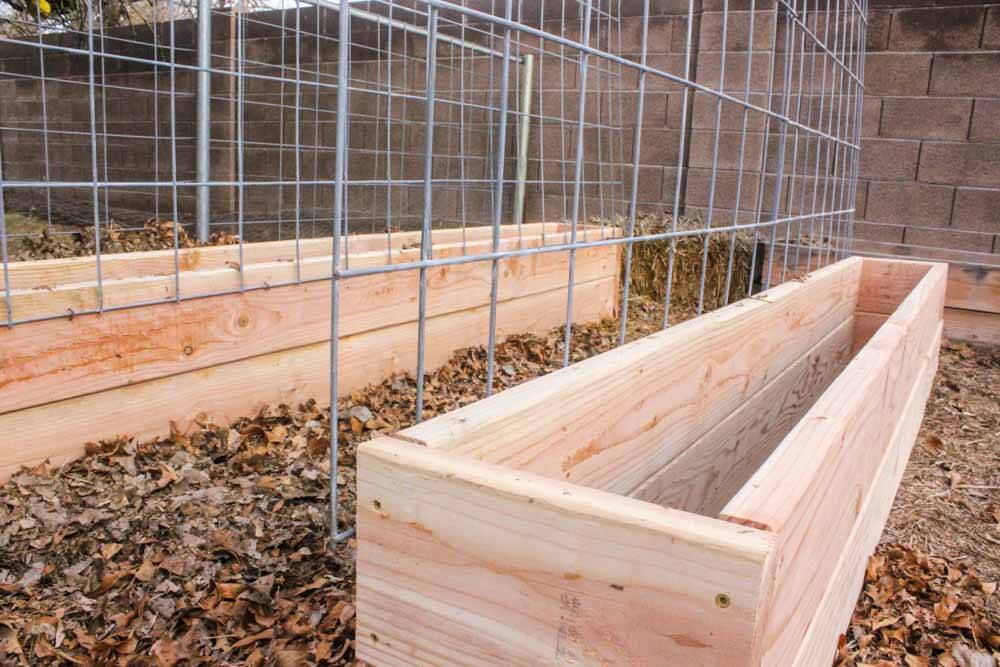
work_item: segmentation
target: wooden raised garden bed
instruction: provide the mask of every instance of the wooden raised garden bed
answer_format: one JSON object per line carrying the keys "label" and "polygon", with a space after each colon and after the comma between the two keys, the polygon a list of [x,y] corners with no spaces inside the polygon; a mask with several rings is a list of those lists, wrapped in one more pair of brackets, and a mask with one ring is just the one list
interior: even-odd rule
{"label": "wooden raised garden bed", "polygon": [[[246,244],[243,254],[245,286],[270,288],[23,323],[0,329],[0,483],[21,466],[48,460],[56,465],[83,453],[85,443],[124,434],[141,438],[161,436],[205,416],[219,423],[254,413],[259,407],[314,398],[324,403],[329,391],[330,287],[331,239],[301,241],[301,278],[321,280],[295,284],[295,242]],[[340,334],[340,392],[347,393],[398,372],[413,372],[416,368],[418,271],[410,270],[345,279],[341,284]],[[487,261],[438,267],[428,271],[426,367],[443,364],[456,349],[487,343],[492,263]],[[526,332],[541,334],[564,322],[569,257],[560,252],[508,258],[500,262],[498,336]],[[10,272],[14,320],[76,312],[96,306],[95,258],[79,258],[11,263]],[[106,305],[137,304],[175,296],[174,251],[158,251],[102,256],[103,291]],[[576,255],[574,318],[583,323],[614,315],[619,291],[619,246],[583,248]],[[220,246],[179,251],[181,294],[186,297],[239,287],[238,247]],[[433,233],[435,257],[488,253],[492,248],[490,227],[468,228],[465,245],[460,230],[440,230]],[[503,229],[502,249],[564,242],[565,225],[548,225],[542,238],[542,223]],[[386,264],[386,236],[350,236],[350,266]],[[419,260],[419,232],[394,233],[392,262]],[[594,239],[611,231],[581,227],[579,238]]]}
{"label": "wooden raised garden bed", "polygon": [[829,665],[860,590],[868,557],[878,540],[918,429],[937,363],[947,271],[944,264],[850,258],[789,283],[403,431],[362,445],[358,453],[358,657],[376,665],[460,664],[465,665]]}

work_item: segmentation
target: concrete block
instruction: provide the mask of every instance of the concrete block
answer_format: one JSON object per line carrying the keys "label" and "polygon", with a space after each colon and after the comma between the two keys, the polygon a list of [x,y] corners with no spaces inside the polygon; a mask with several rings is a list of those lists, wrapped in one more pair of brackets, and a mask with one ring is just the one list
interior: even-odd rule
{"label": "concrete block", "polygon": [[930,95],[953,96],[1000,96],[1000,51],[993,52],[945,53],[935,54],[929,91]]}
{"label": "concrete block", "polygon": [[895,51],[932,51],[969,50],[978,48],[983,24],[985,9],[981,7],[934,7],[936,8],[902,9],[894,11],[888,49]]}
{"label": "concrete block", "polygon": [[896,225],[869,222],[864,220],[856,220],[854,224],[854,238],[864,240],[892,243],[902,243],[903,239],[904,227]]}
{"label": "concrete block", "polygon": [[990,188],[963,188],[959,187],[956,193],[954,212],[951,226],[955,229],[991,233],[1000,233],[1000,189]]}
{"label": "concrete block", "polygon": [[975,142],[993,142],[1000,141],[1000,99],[977,99],[974,103],[971,126],[968,140]]}
{"label": "concrete block", "polygon": [[992,5],[987,10],[982,41],[981,48],[991,50],[1000,50],[1000,6]]}
{"label": "concrete block", "polygon": [[891,11],[869,10],[868,18],[867,49],[869,52],[886,50],[888,44],[890,25]]}
{"label": "concrete block", "polygon": [[940,142],[925,142],[921,152],[918,178],[921,182],[986,187],[995,187],[1000,181],[1000,144],[975,144]]}
{"label": "concrete block", "polygon": [[920,147],[920,141],[889,139],[878,139],[871,138],[861,140],[860,178],[876,180],[915,180],[917,173],[917,164]]}
{"label": "concrete block", "polygon": [[972,113],[972,100],[959,98],[913,97],[886,97],[883,101],[883,107],[879,135],[883,137],[943,140],[964,140],[968,134],[969,123]]}
{"label": "concrete block", "polygon": [[867,206],[865,216],[866,220],[904,225],[946,228],[950,221],[954,192],[954,188],[913,182],[891,182],[873,181],[869,184]]}
{"label": "concrete block", "polygon": [[866,57],[865,72],[866,95],[907,95],[918,96],[926,94],[931,70],[932,55],[923,53],[871,53]]}
{"label": "concrete block", "polygon": [[994,239],[993,235],[980,233],[946,229],[924,229],[913,227],[906,227],[904,235],[904,243],[918,246],[988,253],[992,252]]}

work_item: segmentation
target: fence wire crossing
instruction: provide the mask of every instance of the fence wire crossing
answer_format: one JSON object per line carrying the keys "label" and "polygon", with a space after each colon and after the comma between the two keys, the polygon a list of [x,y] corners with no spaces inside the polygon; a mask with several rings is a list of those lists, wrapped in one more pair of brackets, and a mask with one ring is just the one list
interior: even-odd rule
{"label": "fence wire crossing", "polygon": [[[331,283],[330,312],[331,533],[335,542],[352,534],[351,517],[341,515],[337,490],[342,285],[364,276],[417,272],[416,422],[424,416],[429,274],[442,267],[486,262],[490,267],[486,394],[494,391],[501,261],[555,253],[568,257],[561,363],[571,363],[577,255],[590,248],[622,248],[618,344],[625,343],[636,253],[651,247],[667,268],[657,291],[665,328],[677,319],[676,273],[682,247],[695,246],[699,257],[692,316],[843,258],[850,253],[859,161],[867,2],[863,0],[438,0],[339,2],[331,0],[281,0],[263,5],[153,2],[149,22],[125,26],[107,21],[105,4],[89,0],[77,24],[55,26],[37,10],[7,17],[0,43],[0,240],[5,325],[323,281]],[[29,276],[36,259],[66,263],[75,273],[73,306],[46,310]],[[124,292],[118,285],[132,278],[120,257],[137,249],[156,267],[157,289]],[[213,244],[226,253],[212,282],[190,278],[194,249]],[[250,268],[266,247],[280,267],[261,274]],[[446,230],[461,248],[439,254],[434,243]],[[527,225],[539,225],[540,238],[527,242]]]}

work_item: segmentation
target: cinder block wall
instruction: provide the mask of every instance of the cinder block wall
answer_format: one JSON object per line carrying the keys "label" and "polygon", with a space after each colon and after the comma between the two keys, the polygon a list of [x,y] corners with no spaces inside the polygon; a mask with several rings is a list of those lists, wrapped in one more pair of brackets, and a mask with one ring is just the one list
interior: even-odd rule
{"label": "cinder block wall", "polygon": [[870,8],[863,133],[856,238],[912,246],[918,256],[920,246],[986,253],[1000,253],[1000,3],[968,3],[945,6],[941,0],[872,0]]}
{"label": "cinder block wall", "polygon": [[[213,14],[211,132],[211,179],[230,184],[239,178],[237,140],[243,143],[242,209],[237,187],[222,184],[211,187],[212,222],[235,221],[240,213],[249,223],[283,221],[286,238],[293,233],[296,199],[304,235],[331,233],[332,185],[307,182],[333,178],[336,149],[337,12],[310,9],[302,11],[299,101],[300,187],[266,184],[279,179],[294,183],[296,173],[294,43],[290,29],[283,40],[280,28],[295,26],[295,10],[254,13],[246,22],[243,137],[237,135],[236,77],[222,72],[234,72],[232,24],[226,15]],[[349,187],[347,212],[351,231],[383,231],[388,210],[396,226],[411,228],[421,223],[423,206],[423,179],[427,108],[420,98],[425,88],[425,39],[396,30],[392,40],[393,62],[389,73],[387,31],[359,19],[352,30],[352,80],[356,89],[350,94],[349,177],[354,180],[394,179],[392,188],[357,184]],[[137,224],[159,212],[161,218],[173,218],[172,151],[176,145],[177,180],[195,179],[195,73],[188,69],[151,68],[147,63],[111,58],[95,61],[96,86],[95,107],[97,177],[102,181],[159,182],[160,186],[111,187],[98,193],[102,222],[107,209],[118,223]],[[10,43],[0,46],[0,144],[5,179],[87,183],[93,179],[88,58],[84,55]],[[464,59],[464,160],[458,164],[459,118],[454,103],[462,89],[457,50],[441,42],[438,49],[438,95],[434,171],[437,179],[469,179],[474,185],[443,184],[435,188],[432,197],[435,225],[457,224],[464,210],[472,225],[488,222],[492,201],[487,183],[494,138],[486,110],[493,76],[487,55]],[[52,188],[53,220],[78,224],[93,223],[92,188]],[[110,54],[153,59],[151,29],[139,27],[108,30],[105,47]],[[11,187],[3,193],[8,210],[45,212],[46,190]],[[191,20],[174,24],[178,64],[194,65],[195,33]],[[196,188],[180,184],[176,192],[178,216],[184,223],[193,221]],[[408,95],[395,98],[390,114],[385,97],[371,92],[391,77],[393,88]],[[167,24],[157,24],[158,60],[166,61]],[[82,47],[76,35],[48,35],[46,41],[73,48]],[[43,142],[42,85],[44,68],[48,146]],[[511,188],[505,188],[505,211],[510,211]],[[514,137],[509,134],[508,155],[512,157]],[[251,227],[244,230],[248,238],[258,238]],[[171,85],[175,91],[171,122]]]}
{"label": "cinder block wall", "polygon": [[[964,0],[871,0],[860,178],[857,199],[857,239],[998,254],[1000,245],[1000,2],[943,5]],[[716,104],[711,95],[689,94],[684,153],[679,150],[684,95],[677,84],[649,77],[644,107],[638,198],[640,210],[671,211],[676,197],[686,213],[708,213],[714,147]],[[168,73],[160,72],[158,108],[151,73],[118,60],[108,73],[108,132],[120,135],[109,141],[109,176],[152,179],[169,171]],[[725,225],[738,213],[745,222],[755,209],[764,143],[764,120],[759,113],[746,114],[746,140],[740,141],[745,117],[739,105],[723,104],[712,223]],[[87,59],[52,52],[46,59],[46,72],[74,82],[48,84],[49,127],[82,131],[50,145],[50,179],[90,180],[89,103],[82,91]],[[730,0],[724,89],[736,97],[744,96],[748,63],[751,102],[766,107],[770,44],[783,45],[783,20],[773,36],[774,0],[757,0],[753,35],[749,35],[749,1]],[[245,134],[247,179],[264,180],[292,176],[291,128],[286,119],[283,137],[275,103],[292,95],[289,83],[248,81]],[[637,75],[625,72],[621,105],[605,122],[621,121],[623,133],[587,136],[586,179],[617,178],[625,184],[613,196],[627,199],[630,190]],[[6,46],[0,49],[0,69],[30,78],[0,76],[0,123],[38,130],[40,109],[37,50]],[[648,58],[651,65],[680,75],[685,71],[688,1],[652,0]],[[722,0],[695,0],[690,76],[706,85],[720,85]],[[384,171],[385,123],[366,119],[375,96],[355,95],[352,100],[351,173],[356,178],[376,178]],[[549,181],[572,178],[571,164],[552,159],[564,148],[573,153],[572,123],[533,128],[528,179],[538,180],[544,163]],[[786,148],[781,201],[775,201],[778,139],[772,131],[764,158],[764,213],[799,213],[809,180],[787,181],[793,141]],[[326,113],[302,116],[301,137],[318,137],[325,150],[302,157],[302,178],[332,173],[334,88],[319,90]],[[400,121],[392,132],[392,150],[406,155],[397,176],[422,174],[422,106],[413,103],[392,113]],[[564,74],[550,67],[537,77],[535,107],[550,116],[575,117],[576,84],[571,63]],[[38,132],[6,132],[2,135],[5,176],[27,178],[44,176]],[[177,72],[177,141],[179,177],[193,176],[194,77],[188,71]],[[213,103],[213,136],[225,140],[213,147],[213,178],[233,178],[234,105],[221,98]],[[295,189],[251,184],[244,191],[245,216],[289,219]],[[267,26],[251,24],[246,49],[257,71],[274,74],[281,57],[281,39],[274,37],[277,13]],[[462,205],[479,221],[489,221],[489,193],[486,187],[460,201],[458,188],[435,191],[435,209],[444,217],[459,219]],[[528,187],[526,219],[555,218],[562,216],[566,194],[561,186]],[[642,1],[622,0],[621,51],[627,58],[639,59]],[[374,188],[358,187],[350,194],[353,220],[384,217],[385,207]],[[419,188],[397,187],[391,204],[394,218],[417,222],[423,202]],[[303,64],[319,62],[323,80],[333,86],[337,64],[329,42],[317,54],[311,41],[304,45]],[[307,216],[328,217],[330,187],[304,186],[300,194]],[[148,215],[155,192],[132,190],[111,193],[113,204]],[[358,49],[358,76],[374,80],[382,67],[375,54]],[[606,92],[588,83],[588,122],[600,121]],[[193,29],[181,21],[176,37],[184,59],[192,57]],[[228,53],[229,24],[220,20],[213,26],[216,54]],[[153,142],[128,137],[153,134],[152,109],[158,109],[161,139],[157,164]],[[216,188],[212,208],[233,211],[233,189]],[[481,62],[470,64],[468,84],[485,88],[489,78]],[[466,178],[485,177],[486,161],[478,157],[464,165]],[[454,144],[454,116],[445,115],[439,145]],[[468,154],[488,155],[489,132],[469,135],[482,149],[466,147]],[[404,85],[418,95],[425,72],[411,67]],[[178,196],[183,215],[190,215],[194,192],[181,187]],[[558,34],[563,27],[540,16],[524,19]],[[320,18],[324,35],[336,36],[335,14]],[[462,164],[443,158],[439,167],[457,179]],[[90,191],[62,192],[86,209]],[[218,77],[212,88],[230,96],[230,78]],[[590,215],[598,210],[597,194],[584,192]],[[302,93],[309,106],[317,87],[304,85]],[[303,13],[303,29],[314,28],[314,14]],[[469,115],[467,122],[484,127],[488,119]],[[6,191],[8,205],[15,205],[21,193]],[[412,55],[423,47],[411,39],[405,47]],[[576,23],[569,22],[566,37],[575,38]],[[513,132],[509,132],[508,156],[513,156]],[[161,202],[169,202],[169,194],[160,189]],[[780,59],[774,81],[781,84]],[[453,81],[440,84],[444,96]],[[286,149],[273,146],[283,138]]]}

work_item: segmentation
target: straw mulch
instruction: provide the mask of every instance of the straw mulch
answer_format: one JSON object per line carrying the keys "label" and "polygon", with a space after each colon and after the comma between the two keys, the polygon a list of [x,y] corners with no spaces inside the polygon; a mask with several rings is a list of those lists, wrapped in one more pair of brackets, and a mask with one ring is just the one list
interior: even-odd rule
{"label": "straw mulch", "polygon": [[[711,310],[723,306],[727,301],[724,296],[730,249],[733,251],[732,274],[728,302],[737,301],[747,295],[753,246],[751,236],[745,233],[719,233],[708,236],[708,264],[705,276],[704,310]],[[659,303],[665,299],[670,260],[671,238],[634,243],[630,276],[630,293],[634,296],[647,298]],[[696,310],[699,300],[705,239],[701,236],[689,236],[674,239],[674,260],[672,285],[670,294],[671,308],[686,312]],[[635,236],[648,235],[671,231],[672,217],[640,213],[636,218]],[[678,218],[677,230],[704,229],[705,223],[699,218]]]}

